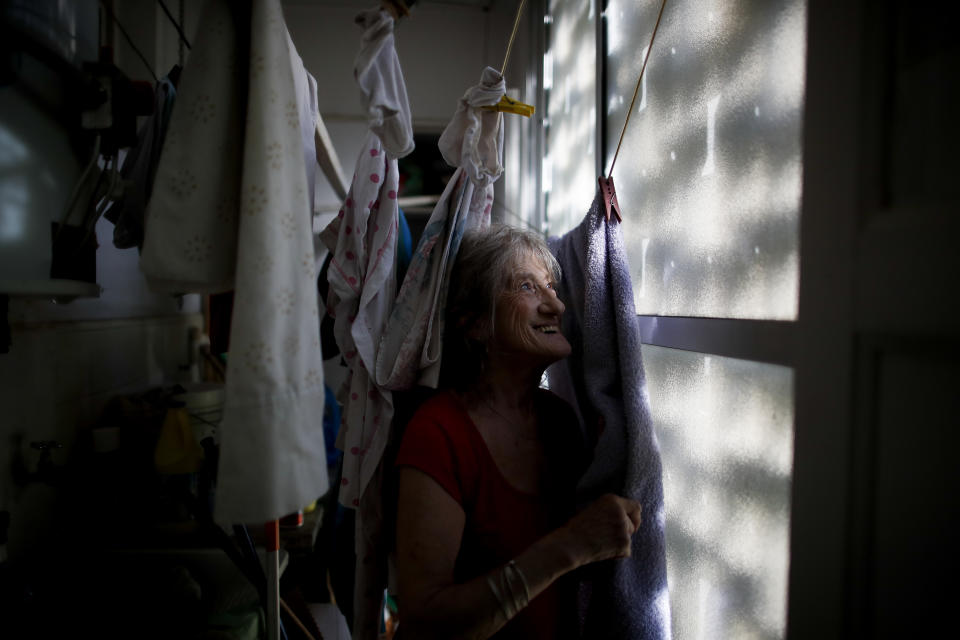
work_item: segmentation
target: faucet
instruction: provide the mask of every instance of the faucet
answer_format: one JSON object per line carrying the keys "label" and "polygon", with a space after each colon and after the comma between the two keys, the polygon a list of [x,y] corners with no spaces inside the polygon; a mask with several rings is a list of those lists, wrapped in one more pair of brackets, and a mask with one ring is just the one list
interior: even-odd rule
{"label": "faucet", "polygon": [[[61,467],[55,464],[52,457],[52,450],[62,448],[62,444],[55,440],[42,440],[30,442],[31,448],[39,451],[40,455],[35,472],[30,472],[27,468],[20,450],[19,446],[14,447],[16,451],[11,470],[14,483],[20,487],[32,482],[41,482],[53,485],[58,482],[62,471]],[[15,439],[17,446],[22,439],[22,435],[17,435]]]}

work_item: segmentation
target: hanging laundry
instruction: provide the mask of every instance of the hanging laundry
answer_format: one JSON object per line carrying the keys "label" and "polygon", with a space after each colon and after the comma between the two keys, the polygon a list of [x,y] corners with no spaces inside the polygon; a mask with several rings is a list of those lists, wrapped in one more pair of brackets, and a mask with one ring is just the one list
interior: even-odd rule
{"label": "hanging laundry", "polygon": [[[320,168],[319,159],[331,151],[321,153],[317,146],[317,128],[323,124],[319,113],[317,81],[305,68],[292,42],[288,48],[291,68],[297,70],[294,74],[294,90],[296,98],[304,167],[306,172],[308,202],[311,215],[311,224],[315,206],[317,175]],[[314,236],[315,247],[319,244]]]}
{"label": "hanging laundry", "polygon": [[147,214],[141,267],[152,289],[174,293],[235,291],[214,517],[228,524],[272,521],[303,508],[328,489],[323,431],[324,397],[308,174],[316,119],[315,82],[309,77],[289,37],[279,0],[253,0],[250,4],[214,0],[205,5],[191,55],[183,71]]}
{"label": "hanging laundry", "polygon": [[383,590],[387,576],[381,493],[382,477],[379,464],[385,449],[394,412],[392,392],[379,386],[373,378],[377,349],[396,296],[396,269],[399,226],[399,173],[397,159],[411,152],[414,147],[407,94],[394,43],[394,19],[385,11],[377,9],[361,13],[356,21],[364,31],[354,69],[370,128],[358,157],[354,177],[342,209],[320,235],[332,255],[327,270],[328,283],[327,314],[334,317],[333,334],[349,372],[337,396],[343,406],[341,426],[337,443],[343,454],[339,499],[342,504],[355,510],[355,536],[356,564],[353,638],[374,640],[378,636]]}
{"label": "hanging laundry", "polygon": [[579,594],[581,634],[583,638],[616,638],[659,639],[670,638],[670,617],[665,558],[664,511],[660,454],[649,406],[629,269],[618,223],[606,223],[602,198],[598,194],[581,224],[560,238],[550,238],[549,244],[563,271],[557,293],[567,306],[562,319],[564,332],[573,349],[570,356],[547,369],[550,388],[574,407],[584,426],[585,444],[593,446],[594,458],[577,487],[578,502],[585,505],[609,491],[641,502],[643,522],[632,539],[632,557],[581,568]]}
{"label": "hanging laundry", "polygon": [[[234,14],[227,2],[210,2],[200,18],[210,29],[201,31],[181,76],[178,99],[172,114],[156,176],[154,190],[147,207],[141,268],[151,288],[157,291],[215,293],[232,290],[235,276],[241,172],[243,163],[243,117],[247,96],[243,86],[248,61],[236,57],[250,33],[233,27]],[[249,26],[249,15],[242,22]]]}
{"label": "hanging laundry", "polygon": [[[394,301],[396,286],[395,256],[397,247],[399,172],[396,159],[411,151],[413,142],[406,93],[393,42],[393,20],[386,11],[375,10],[361,14],[356,20],[364,29],[361,50],[356,60],[355,73],[370,120],[370,128],[357,161],[355,174],[342,209],[319,236],[332,254],[328,270],[327,313],[334,318],[334,336],[349,370],[344,386],[338,393],[344,408],[339,443],[345,454],[340,500],[346,507],[356,506],[379,461],[392,413],[390,392],[378,388],[369,374],[374,368],[376,349]],[[407,113],[406,123],[395,115]]]}
{"label": "hanging laundry", "polygon": [[440,137],[439,148],[446,162],[457,169],[445,188],[426,225],[403,282],[381,343],[376,365],[376,379],[383,387],[396,390],[409,389],[417,384],[434,388],[438,385],[442,351],[443,324],[447,285],[463,233],[471,228],[488,226],[490,222],[494,184],[502,173],[503,117],[501,113],[480,109],[484,106],[495,105],[505,93],[505,83],[499,72],[488,66],[483,72],[479,84],[467,90],[459,102],[457,111]]}
{"label": "hanging laundry", "polygon": [[176,97],[176,90],[173,77],[179,75],[180,67],[176,66],[170,73],[159,81],[156,87],[153,113],[141,128],[136,145],[130,149],[125,157],[120,173],[122,180],[121,195],[103,215],[115,225],[113,237],[114,245],[118,248],[142,247],[144,238],[144,224],[145,210],[151,195],[158,164],[171,113]]}
{"label": "hanging laundry", "polygon": [[[481,84],[467,91],[454,117],[441,136],[440,147],[446,161],[458,168],[436,206],[417,245],[398,295],[394,302],[392,282],[369,277],[362,285],[372,301],[379,300],[375,325],[368,322],[359,329],[361,315],[348,317],[353,337],[361,337],[345,353],[349,364],[353,361],[344,426],[344,483],[340,490],[340,502],[357,506],[355,547],[358,560],[355,581],[353,638],[358,639],[377,639],[388,573],[387,554],[390,545],[385,524],[383,456],[392,432],[395,408],[391,389],[408,389],[418,380],[435,388],[440,367],[442,323],[448,277],[464,230],[489,224],[493,197],[493,184],[502,172],[502,114],[481,111],[479,107],[496,103],[504,93],[504,81],[494,69],[485,69]],[[346,255],[336,276],[331,263],[331,289],[337,278],[341,290],[348,292],[343,278],[362,280],[358,272],[348,270],[360,263]],[[355,246],[350,250],[357,254],[356,229],[343,235],[348,213],[358,207],[356,195],[340,224],[341,239],[352,236]],[[354,185],[365,186],[364,177],[369,173],[368,160],[362,153]],[[393,181],[398,180],[394,162],[386,173]],[[354,478],[360,465],[360,493],[358,497]],[[375,356],[376,370],[366,358],[366,352]],[[335,308],[338,323],[344,314],[339,305]],[[379,214],[383,216],[384,200],[381,194]],[[392,309],[388,323],[383,311]],[[393,212],[396,204],[386,193]],[[395,223],[397,216],[395,211],[389,221]],[[376,371],[376,380],[369,378],[372,371]],[[378,342],[366,342],[376,336]]]}
{"label": "hanging laundry", "polygon": [[405,215],[402,209],[398,209],[398,214],[399,228],[398,241],[397,280],[402,283],[411,260],[413,248],[412,243],[412,234]]}

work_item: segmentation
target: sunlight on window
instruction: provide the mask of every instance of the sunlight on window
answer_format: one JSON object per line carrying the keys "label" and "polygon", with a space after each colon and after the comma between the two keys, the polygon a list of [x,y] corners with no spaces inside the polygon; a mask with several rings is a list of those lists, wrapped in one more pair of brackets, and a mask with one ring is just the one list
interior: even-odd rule
{"label": "sunlight on window", "polygon": [[546,134],[549,162],[544,164],[544,190],[548,191],[546,208],[550,234],[559,235],[580,223],[589,207],[596,191],[596,23],[594,2],[587,0],[555,0],[550,3],[551,20],[550,31],[550,52],[544,61],[544,76],[551,79],[547,108],[549,123]]}
{"label": "sunlight on window", "polygon": [[644,266],[646,262],[647,251],[649,244],[649,238],[642,238],[641,243],[640,261],[641,269],[641,279],[639,285],[639,290],[638,294],[641,298],[645,295],[646,289],[646,282],[644,278],[644,274],[645,270]]}
{"label": "sunlight on window", "polygon": [[789,530],[789,499],[792,470],[793,374],[790,368],[645,345],[642,349],[652,410],[663,459],[669,584],[674,638],[782,638],[786,621]]}
{"label": "sunlight on window", "polygon": [[[804,84],[806,9],[802,0],[746,0],[736,3],[677,0],[667,5],[613,175],[625,216],[623,231],[631,266],[637,309],[640,314],[790,320],[796,318],[798,289],[798,232],[802,170],[800,137]],[[606,24],[617,46],[608,50],[606,166],[610,165],[643,60],[642,49],[648,44],[660,1],[610,0],[606,14],[619,16]],[[649,243],[643,265],[637,259],[645,238]],[[613,97],[628,96],[625,104]]]}
{"label": "sunlight on window", "polygon": [[[796,320],[798,292],[798,235],[802,171],[801,138],[805,72],[806,4],[803,0],[672,0],[667,5],[613,175],[624,214],[623,230],[638,313],[647,315]],[[786,367],[644,345],[643,350],[649,395],[662,453],[665,499],[664,521],[667,535],[669,599],[674,638],[781,638],[785,634],[793,444],[793,371]],[[579,223],[597,186],[594,155],[595,107],[604,110],[605,170],[612,160],[660,6],[660,0],[609,0],[603,15],[607,37],[605,94],[595,96],[595,29],[586,0],[552,1],[548,143],[549,159],[544,165],[550,233],[558,236]]]}
{"label": "sunlight on window", "polygon": [[713,174],[715,169],[715,160],[714,156],[715,144],[715,124],[717,107],[721,97],[719,94],[708,102],[707,107],[707,127],[705,160],[703,168],[701,172],[701,176],[708,176]]}
{"label": "sunlight on window", "polygon": [[553,59],[552,52],[548,50],[544,55],[543,60],[543,90],[551,90],[553,86]]}

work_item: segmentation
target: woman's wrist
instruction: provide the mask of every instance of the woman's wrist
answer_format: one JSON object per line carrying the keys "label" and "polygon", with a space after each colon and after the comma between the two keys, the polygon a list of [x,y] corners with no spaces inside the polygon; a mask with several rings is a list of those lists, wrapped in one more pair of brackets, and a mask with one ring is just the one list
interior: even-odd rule
{"label": "woman's wrist", "polygon": [[562,526],[551,533],[544,540],[556,566],[560,569],[561,574],[587,564],[579,550],[580,544],[576,536],[571,532],[567,526]]}
{"label": "woman's wrist", "polygon": [[530,598],[530,590],[525,576],[514,560],[510,561],[487,576],[487,582],[499,605],[505,620],[508,621],[528,605]]}

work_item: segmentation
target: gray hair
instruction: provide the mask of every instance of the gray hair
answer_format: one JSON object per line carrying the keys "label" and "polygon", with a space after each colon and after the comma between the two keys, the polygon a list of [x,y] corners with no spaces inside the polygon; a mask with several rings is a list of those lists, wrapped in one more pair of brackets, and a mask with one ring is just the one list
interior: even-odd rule
{"label": "gray hair", "polygon": [[[486,355],[485,344],[493,335],[497,299],[509,284],[515,268],[522,258],[529,256],[541,263],[557,283],[562,276],[560,265],[550,251],[542,235],[532,231],[503,224],[494,224],[486,228],[470,230],[463,235],[449,283],[448,289],[443,360],[448,370],[444,376],[450,384],[462,385],[469,382],[480,372]],[[484,329],[482,344],[470,338],[467,333],[478,321]]]}

